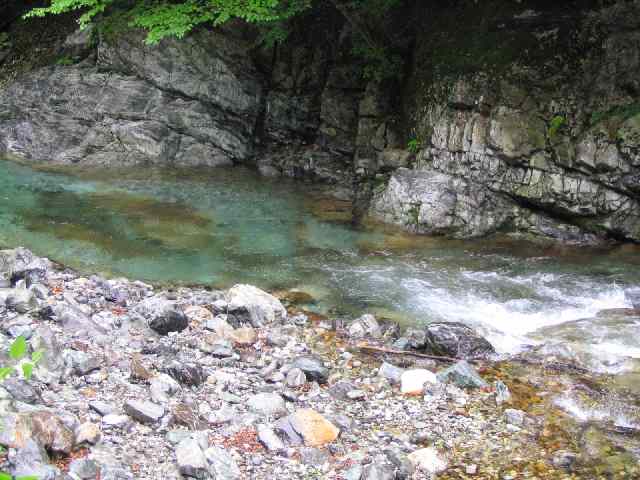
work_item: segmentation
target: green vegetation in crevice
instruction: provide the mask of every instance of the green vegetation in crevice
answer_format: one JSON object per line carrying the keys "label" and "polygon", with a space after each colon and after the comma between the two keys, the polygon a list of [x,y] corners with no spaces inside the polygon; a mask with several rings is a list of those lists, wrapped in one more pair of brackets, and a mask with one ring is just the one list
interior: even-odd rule
{"label": "green vegetation in crevice", "polygon": [[6,32],[0,32],[0,50],[7,48],[10,46],[10,41],[9,34]]}
{"label": "green vegetation in crevice", "polygon": [[567,123],[566,118],[562,115],[555,115],[549,123],[547,134],[549,139],[553,141],[559,132]]}
{"label": "green vegetation in crevice", "polygon": [[411,153],[415,154],[419,151],[422,146],[422,142],[415,137],[412,137],[407,143],[407,148]]}
{"label": "green vegetation in crevice", "polygon": [[69,56],[67,55],[63,55],[56,60],[56,65],[61,66],[69,66],[74,64],[75,63],[73,59]]}

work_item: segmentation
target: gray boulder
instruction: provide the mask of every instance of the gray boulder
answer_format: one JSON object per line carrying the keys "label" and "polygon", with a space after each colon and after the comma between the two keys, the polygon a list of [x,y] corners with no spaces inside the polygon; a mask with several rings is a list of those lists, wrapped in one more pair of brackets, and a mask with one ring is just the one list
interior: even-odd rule
{"label": "gray boulder", "polygon": [[464,359],[485,357],[491,354],[495,353],[493,346],[484,338],[475,332],[476,331],[464,324],[456,322],[435,322],[429,324],[425,327],[426,337],[424,350],[431,354]]}

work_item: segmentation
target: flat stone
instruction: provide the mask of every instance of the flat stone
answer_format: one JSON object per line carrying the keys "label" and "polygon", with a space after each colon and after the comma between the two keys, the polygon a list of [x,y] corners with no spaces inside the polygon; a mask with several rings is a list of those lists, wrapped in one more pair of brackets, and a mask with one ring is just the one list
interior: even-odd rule
{"label": "flat stone", "polygon": [[250,396],[246,403],[247,407],[253,412],[266,417],[278,418],[283,416],[288,413],[286,409],[285,402],[281,395],[274,393],[261,393]]}
{"label": "flat stone", "polygon": [[89,401],[89,407],[100,415],[103,416],[115,413],[117,411],[116,407],[109,403],[101,401]]}
{"label": "flat stone", "polygon": [[26,440],[23,446],[15,451],[15,453],[11,454],[9,460],[11,464],[11,469],[14,476],[11,478],[20,478],[33,477],[39,480],[56,480],[61,477],[61,473],[59,469],[49,464],[49,459],[45,450],[38,442],[31,438]]}
{"label": "flat stone", "polygon": [[302,409],[297,411],[288,418],[294,430],[301,435],[306,446],[315,447],[323,446],[336,440],[340,432],[338,428],[316,411],[309,409]]}
{"label": "flat stone", "polygon": [[125,402],[124,406],[124,411],[132,418],[142,423],[151,424],[158,422],[163,416],[166,410],[162,406],[146,401],[138,401],[133,400]]}
{"label": "flat stone", "polygon": [[49,412],[42,411],[23,414],[26,415],[25,420],[29,419],[26,424],[30,425],[31,432],[25,438],[29,436],[39,441],[40,445],[44,446],[49,451],[59,453],[69,454],[73,449],[75,442],[75,437],[74,433],[65,423],[63,419]]}
{"label": "flat stone", "polygon": [[102,425],[108,426],[121,427],[129,423],[130,419],[127,415],[112,414],[108,414],[102,417]]}
{"label": "flat stone", "polygon": [[486,388],[489,386],[468,362],[463,360],[437,373],[438,380],[443,383],[452,383],[461,388]]}
{"label": "flat stone", "polygon": [[415,369],[411,370],[408,370],[403,373],[401,377],[401,393],[405,395],[422,395],[424,391],[425,386],[437,384],[438,382],[436,375],[430,371],[425,369]]}

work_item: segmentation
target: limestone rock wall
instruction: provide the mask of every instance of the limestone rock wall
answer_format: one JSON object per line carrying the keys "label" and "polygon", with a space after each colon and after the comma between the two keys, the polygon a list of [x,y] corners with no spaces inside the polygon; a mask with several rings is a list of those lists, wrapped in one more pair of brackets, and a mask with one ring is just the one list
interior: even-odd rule
{"label": "limestone rock wall", "polygon": [[463,3],[434,16],[417,43],[410,94],[405,97],[416,156],[411,170],[399,170],[377,189],[372,204],[371,213],[387,221],[402,224],[413,231],[462,237],[479,236],[499,231],[529,233],[569,241],[590,242],[601,236],[640,242],[640,1],[614,3],[602,8],[586,8],[567,2],[553,7],[543,2],[526,2],[499,10],[499,2]]}
{"label": "limestone rock wall", "polygon": [[154,164],[183,166],[252,163],[264,174],[290,176],[339,186],[343,195],[353,197],[357,210],[416,232],[459,237],[476,237],[498,232],[531,234],[572,242],[594,242],[605,237],[640,242],[640,1],[582,2],[472,0],[408,2],[402,18],[390,19],[402,27],[406,66],[394,79],[373,82],[363,75],[363,61],[354,54],[351,27],[337,12],[327,8],[301,20],[286,43],[273,49],[255,49],[255,31],[233,26],[224,31],[201,30],[180,41],[166,39],[155,47],[145,46],[139,33],[120,35],[115,41],[100,35],[74,34],[59,48],[63,64],[32,71],[0,92],[0,153],[29,161],[102,165]]}

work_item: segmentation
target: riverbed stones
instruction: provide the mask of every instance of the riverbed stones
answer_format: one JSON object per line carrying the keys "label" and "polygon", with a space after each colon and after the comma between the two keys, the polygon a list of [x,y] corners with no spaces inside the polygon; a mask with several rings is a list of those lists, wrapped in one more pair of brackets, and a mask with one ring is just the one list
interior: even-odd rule
{"label": "riverbed stones", "polygon": [[286,310],[280,301],[275,297],[255,287],[248,285],[240,284],[231,288],[228,293],[228,312],[235,319],[236,327],[245,326],[249,325],[258,328],[264,327],[268,325],[279,324],[283,323],[287,319],[287,314]]}
{"label": "riverbed stones", "polygon": [[329,369],[324,364],[323,360],[319,357],[311,355],[306,355],[295,358],[291,365],[292,368],[297,368],[303,371],[307,379],[315,381],[322,385],[327,382],[329,375]]}
{"label": "riverbed stones", "polygon": [[214,480],[239,480],[241,477],[241,472],[236,462],[230,454],[222,448],[215,446],[211,446],[204,451],[205,456],[209,466],[209,470]]}
{"label": "riverbed stones", "polygon": [[27,439],[24,446],[9,454],[9,460],[11,467],[11,474],[16,478],[36,478],[39,480],[57,480],[61,474],[60,470],[49,463],[49,458],[44,448],[37,442],[33,439]]}
{"label": "riverbed stones", "polygon": [[8,309],[20,313],[26,313],[38,307],[37,300],[34,294],[29,290],[22,288],[16,288],[11,291],[6,298],[5,304]]}
{"label": "riverbed stones", "polygon": [[305,373],[299,368],[295,367],[290,369],[287,373],[285,381],[287,386],[291,388],[297,388],[305,384],[307,380]]}
{"label": "riverbed stones", "polygon": [[526,416],[525,412],[515,409],[505,409],[504,413],[506,421],[511,425],[520,426],[524,425],[525,420]]}
{"label": "riverbed stones", "polygon": [[286,447],[284,443],[280,437],[276,434],[274,430],[266,425],[262,424],[258,426],[257,431],[259,441],[270,451],[283,451]]}
{"label": "riverbed stones", "polygon": [[374,316],[370,314],[365,314],[350,324],[347,329],[347,332],[349,336],[355,339],[361,339],[366,337],[379,338],[382,336],[382,331],[378,322]]}
{"label": "riverbed stones", "polygon": [[165,410],[161,405],[158,405],[148,401],[130,400],[125,403],[123,409],[130,417],[141,423],[148,424],[152,424],[156,423],[164,416]]}
{"label": "riverbed stones", "polygon": [[188,438],[179,443],[175,450],[175,455],[180,473],[186,477],[201,479],[205,479],[210,478],[208,463],[204,453],[196,439]]}
{"label": "riverbed stones", "polygon": [[248,409],[256,413],[265,417],[278,418],[288,414],[286,407],[285,402],[281,395],[274,393],[260,393],[250,396],[246,403]]}
{"label": "riverbed stones", "polygon": [[427,325],[425,328],[426,337],[424,350],[429,354],[464,359],[483,358],[496,352],[493,346],[473,329],[466,324],[455,322],[435,322]]}
{"label": "riverbed stones", "polygon": [[172,332],[178,332],[183,330],[188,327],[188,319],[184,313],[179,310],[172,308],[168,308],[168,309],[153,317],[149,322],[149,327],[153,330],[162,335],[165,335]]}
{"label": "riverbed stones", "polygon": [[338,428],[317,412],[311,409],[299,409],[289,417],[289,421],[295,431],[303,437],[306,446],[315,447],[320,447],[335,441],[340,432]]}
{"label": "riverbed stones", "polygon": [[446,470],[448,463],[443,457],[435,448],[430,447],[417,450],[411,453],[407,456],[408,460],[413,464],[415,468],[429,474],[433,475]]}
{"label": "riverbed stones", "polygon": [[411,369],[402,373],[400,381],[401,387],[401,393],[404,395],[415,396],[423,394],[426,386],[438,384],[438,379],[434,373],[425,369]]}
{"label": "riverbed stones", "polygon": [[173,395],[180,391],[181,388],[179,383],[172,377],[166,374],[160,374],[151,378],[149,388],[152,401],[159,404],[167,403]]}
{"label": "riverbed stones", "polygon": [[437,373],[437,380],[444,383],[452,383],[457,386],[463,388],[486,388],[489,386],[469,363],[463,360],[458,362],[451,366]]}
{"label": "riverbed stones", "polygon": [[96,424],[89,422],[84,422],[76,428],[75,433],[75,443],[78,445],[87,444],[94,445],[98,443],[101,437],[101,433],[100,429]]}
{"label": "riverbed stones", "polygon": [[191,386],[199,386],[206,380],[206,376],[202,366],[196,363],[173,360],[164,369],[165,372],[182,385]]}
{"label": "riverbed stones", "polygon": [[379,376],[389,380],[390,383],[395,384],[399,384],[401,381],[402,375],[405,371],[405,369],[396,366],[387,362],[383,362],[379,369],[378,374]]}

